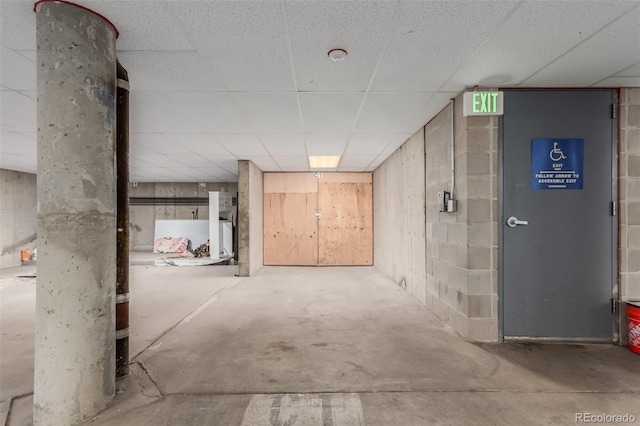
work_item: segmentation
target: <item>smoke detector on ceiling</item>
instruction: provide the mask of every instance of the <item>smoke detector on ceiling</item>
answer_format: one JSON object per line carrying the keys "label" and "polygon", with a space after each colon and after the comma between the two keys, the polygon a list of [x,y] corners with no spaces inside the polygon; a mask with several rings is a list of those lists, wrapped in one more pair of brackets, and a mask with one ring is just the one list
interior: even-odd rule
{"label": "smoke detector on ceiling", "polygon": [[347,51],[343,49],[333,49],[328,52],[328,56],[331,61],[336,62],[341,62],[345,60],[347,55]]}

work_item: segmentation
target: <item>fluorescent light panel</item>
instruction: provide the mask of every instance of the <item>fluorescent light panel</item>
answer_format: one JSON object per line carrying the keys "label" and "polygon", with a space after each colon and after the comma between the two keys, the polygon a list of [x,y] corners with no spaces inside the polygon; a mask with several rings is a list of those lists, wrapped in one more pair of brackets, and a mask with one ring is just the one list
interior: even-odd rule
{"label": "fluorescent light panel", "polygon": [[309,162],[310,168],[315,169],[328,169],[337,168],[341,158],[341,156],[309,156]]}

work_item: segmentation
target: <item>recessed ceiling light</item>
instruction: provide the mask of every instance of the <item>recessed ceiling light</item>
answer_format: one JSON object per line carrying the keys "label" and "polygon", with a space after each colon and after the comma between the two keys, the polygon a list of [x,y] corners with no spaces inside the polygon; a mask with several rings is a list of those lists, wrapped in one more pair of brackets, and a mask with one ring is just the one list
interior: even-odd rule
{"label": "recessed ceiling light", "polygon": [[332,169],[337,168],[340,161],[341,156],[309,156],[309,164],[311,169]]}
{"label": "recessed ceiling light", "polygon": [[333,49],[328,52],[328,56],[331,61],[336,62],[340,62],[345,60],[347,55],[347,51],[343,49]]}

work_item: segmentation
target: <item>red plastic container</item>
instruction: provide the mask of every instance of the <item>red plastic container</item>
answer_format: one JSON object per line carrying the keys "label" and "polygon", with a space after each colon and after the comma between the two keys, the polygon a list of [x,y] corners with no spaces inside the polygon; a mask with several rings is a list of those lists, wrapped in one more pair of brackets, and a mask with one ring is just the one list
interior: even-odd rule
{"label": "red plastic container", "polygon": [[640,302],[627,302],[627,314],[628,320],[629,340],[630,350],[640,355]]}

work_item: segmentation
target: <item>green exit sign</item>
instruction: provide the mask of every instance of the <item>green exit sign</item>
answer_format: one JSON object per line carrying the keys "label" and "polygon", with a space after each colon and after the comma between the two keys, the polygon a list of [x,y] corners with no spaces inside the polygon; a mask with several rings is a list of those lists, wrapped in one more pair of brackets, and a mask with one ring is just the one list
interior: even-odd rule
{"label": "green exit sign", "polygon": [[499,91],[475,91],[473,92],[466,92],[463,97],[463,116],[503,115],[503,92]]}

